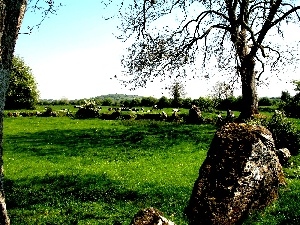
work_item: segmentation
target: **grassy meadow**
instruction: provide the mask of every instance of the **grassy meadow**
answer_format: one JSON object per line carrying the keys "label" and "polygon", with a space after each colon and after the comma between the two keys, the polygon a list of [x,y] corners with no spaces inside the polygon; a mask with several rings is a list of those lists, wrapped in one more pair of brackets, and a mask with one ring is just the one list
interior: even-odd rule
{"label": "grassy meadow", "polygon": [[[4,118],[4,143],[5,187],[8,211],[12,224],[110,224],[129,224],[134,214],[140,209],[152,206],[157,208],[163,212],[165,216],[180,225],[188,224],[183,212],[189,198],[201,164],[204,160],[216,127],[210,124],[192,125],[155,121],[114,121],[94,119],[79,120],[66,117],[55,117],[51,118],[37,117]],[[281,188],[279,200],[263,211],[252,215],[244,224],[299,224],[300,218],[300,157],[292,157],[290,168],[285,169],[288,185]],[[297,120],[298,128],[300,124]]]}

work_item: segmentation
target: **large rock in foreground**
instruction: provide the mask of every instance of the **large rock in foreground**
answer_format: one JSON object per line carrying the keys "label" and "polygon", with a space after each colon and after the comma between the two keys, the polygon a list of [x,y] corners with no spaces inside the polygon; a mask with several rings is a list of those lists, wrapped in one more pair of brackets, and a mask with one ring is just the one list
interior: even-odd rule
{"label": "large rock in foreground", "polygon": [[266,206],[278,197],[278,189],[279,185],[284,183],[284,178],[283,171],[275,152],[275,147],[272,135],[267,129],[261,126],[255,126],[244,124],[231,123],[223,126],[216,132],[205,160],[200,169],[198,178],[195,183],[190,200],[185,212],[190,222],[189,225],[210,224],[239,224],[246,218],[249,212]]}

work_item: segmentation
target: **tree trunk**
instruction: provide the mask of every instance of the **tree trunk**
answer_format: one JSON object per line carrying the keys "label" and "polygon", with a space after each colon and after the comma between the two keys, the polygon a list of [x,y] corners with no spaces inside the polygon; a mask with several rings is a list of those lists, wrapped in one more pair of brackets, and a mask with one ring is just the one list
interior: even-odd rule
{"label": "tree trunk", "polygon": [[4,176],[3,169],[3,118],[4,110],[5,98],[5,94],[7,89],[8,83],[9,71],[4,69],[0,69],[0,211],[0,224],[10,224],[9,218],[7,214],[5,199],[3,183],[3,174]]}
{"label": "tree trunk", "polygon": [[241,120],[252,119],[254,115],[258,113],[258,104],[256,86],[256,81],[255,62],[254,58],[249,55],[247,55],[243,60],[241,64],[240,72],[242,87],[242,99],[241,112],[239,117]]}
{"label": "tree trunk", "polygon": [[0,225],[6,225],[11,224],[7,212],[6,207],[4,190],[3,183],[3,120],[5,100],[6,92],[8,88],[9,78],[12,62],[15,45],[26,8],[27,4],[27,0],[0,0],[0,211]]}

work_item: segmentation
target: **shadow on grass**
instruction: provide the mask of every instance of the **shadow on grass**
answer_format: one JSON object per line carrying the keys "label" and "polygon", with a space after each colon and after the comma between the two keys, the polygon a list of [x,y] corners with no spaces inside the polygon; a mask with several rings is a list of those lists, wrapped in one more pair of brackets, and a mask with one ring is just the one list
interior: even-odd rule
{"label": "shadow on grass", "polygon": [[[37,214],[43,214],[37,224],[76,224],[80,221],[92,219],[102,221],[100,224],[112,224],[111,221],[125,221],[129,222],[138,209],[151,206],[164,209],[169,209],[176,205],[180,205],[178,215],[182,212],[182,204],[185,200],[181,193],[188,193],[191,191],[184,187],[180,187],[171,188],[165,192],[159,187],[149,184],[150,188],[145,188],[141,187],[137,190],[131,190],[117,181],[111,179],[105,174],[97,176],[93,175],[66,175],[38,177],[31,179],[18,180],[14,181],[5,179],[5,183],[6,193],[10,193],[6,197],[6,201],[12,220],[21,224],[33,224],[37,218]],[[44,216],[43,211],[50,213],[56,210],[60,211],[52,218]],[[93,210],[93,205],[98,204],[103,210]],[[88,209],[84,210],[85,206]]]}
{"label": "shadow on grass", "polygon": [[100,201],[111,204],[117,201],[142,201],[146,196],[141,195],[136,191],[128,190],[121,185],[118,181],[111,180],[104,174],[99,176],[91,175],[79,176],[81,175],[70,175],[48,176],[43,178],[37,177],[33,179],[19,180],[14,181],[5,179],[5,184],[6,192],[10,194],[7,197],[7,204],[9,208],[26,208],[38,204],[51,207],[58,206],[59,204],[66,203],[73,200],[84,202],[93,202]]}
{"label": "shadow on grass", "polygon": [[[140,156],[151,155],[156,151],[163,149],[168,150],[170,146],[179,145],[187,142],[195,145],[195,148],[200,148],[207,149],[210,142],[215,131],[215,127],[206,125],[200,126],[195,124],[194,126],[165,124],[164,125],[152,123],[141,123],[139,124],[126,124],[122,126],[116,126],[107,128],[74,129],[70,130],[58,130],[54,129],[50,130],[32,133],[21,133],[17,135],[6,134],[4,141],[6,151],[11,151],[15,153],[24,153],[39,156],[53,156],[57,155],[72,156],[98,156],[104,159],[113,160],[126,160]],[[121,153],[126,151],[126,155]]]}

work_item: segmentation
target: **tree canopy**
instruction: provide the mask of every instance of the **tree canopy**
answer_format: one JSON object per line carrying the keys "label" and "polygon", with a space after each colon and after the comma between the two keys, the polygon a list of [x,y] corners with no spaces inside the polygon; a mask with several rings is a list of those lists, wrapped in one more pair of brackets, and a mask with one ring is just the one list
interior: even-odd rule
{"label": "tree canopy", "polygon": [[174,107],[180,107],[182,102],[182,100],[185,95],[185,88],[183,84],[179,81],[174,81],[171,85],[169,89],[170,91],[170,95],[172,99],[171,104]]}
{"label": "tree canopy", "polygon": [[37,84],[36,83],[30,67],[26,65],[23,59],[19,57],[14,57],[12,62],[13,66],[11,72],[9,83],[8,91],[6,93],[6,98],[5,109],[34,109],[38,101],[39,95],[37,88]]}
{"label": "tree canopy", "polygon": [[[202,69],[206,67],[208,63],[215,60],[221,76],[228,73],[236,75],[240,79],[244,106],[240,116],[247,119],[257,112],[257,95],[256,88],[257,80],[261,80],[261,76],[265,70],[278,72],[279,66],[286,65],[292,62],[295,57],[292,46],[285,48],[280,43],[284,36],[283,25],[299,22],[300,18],[297,12],[300,8],[295,1],[274,0],[270,1],[262,0],[227,0],[223,1],[189,0],[145,0],[143,1],[121,1],[119,10],[120,28],[122,34],[120,37],[132,43],[122,61],[129,79],[125,79],[123,83],[131,85],[135,88],[143,86],[158,76],[160,79],[184,77],[191,73],[193,77],[200,74],[197,70],[200,64]],[[163,22],[168,20],[168,24]]]}

